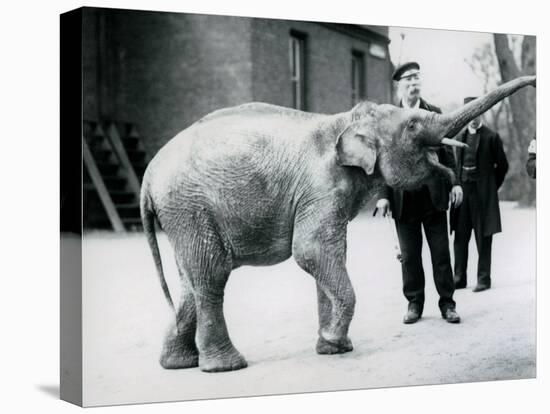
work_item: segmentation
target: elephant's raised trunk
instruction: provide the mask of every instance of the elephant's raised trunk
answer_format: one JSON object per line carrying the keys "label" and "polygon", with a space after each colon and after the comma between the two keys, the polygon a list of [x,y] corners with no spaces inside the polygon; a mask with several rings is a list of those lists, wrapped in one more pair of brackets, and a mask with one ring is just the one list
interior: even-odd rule
{"label": "elephant's raised trunk", "polygon": [[528,85],[536,86],[536,76],[523,76],[510,81],[501,85],[487,94],[472,101],[450,113],[441,115],[436,115],[432,123],[433,132],[432,130],[426,143],[429,145],[444,144],[451,144],[448,139],[444,140],[444,137],[451,137],[455,135],[472,120],[485,112],[497,103],[522,88]]}

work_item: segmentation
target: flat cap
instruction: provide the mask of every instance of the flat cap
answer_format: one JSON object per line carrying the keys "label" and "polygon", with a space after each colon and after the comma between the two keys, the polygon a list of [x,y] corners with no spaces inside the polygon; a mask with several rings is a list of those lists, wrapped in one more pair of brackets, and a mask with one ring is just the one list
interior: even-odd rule
{"label": "flat cap", "polygon": [[411,62],[407,62],[400,65],[396,68],[391,78],[395,81],[399,81],[404,73],[409,70],[414,69],[420,70],[420,65],[416,62],[412,61]]}
{"label": "flat cap", "polygon": [[478,98],[476,97],[465,97],[464,100],[464,104],[470,103],[469,102],[474,100]]}

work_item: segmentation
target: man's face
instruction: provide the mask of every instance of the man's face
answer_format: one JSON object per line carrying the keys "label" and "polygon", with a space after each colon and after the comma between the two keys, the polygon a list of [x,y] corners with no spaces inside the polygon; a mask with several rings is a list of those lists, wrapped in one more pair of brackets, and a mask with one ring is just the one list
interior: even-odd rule
{"label": "man's face", "polygon": [[412,100],[420,98],[421,92],[421,88],[420,73],[418,69],[411,69],[405,72],[404,72],[399,82],[402,92],[403,98],[407,100]]}
{"label": "man's face", "polygon": [[479,128],[479,127],[481,123],[481,116],[480,116],[471,120],[468,125],[472,128],[475,129]]}

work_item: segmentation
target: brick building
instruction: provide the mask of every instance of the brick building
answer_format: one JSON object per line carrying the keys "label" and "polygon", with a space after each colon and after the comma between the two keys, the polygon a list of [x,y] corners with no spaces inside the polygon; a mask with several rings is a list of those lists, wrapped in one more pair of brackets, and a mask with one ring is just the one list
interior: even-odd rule
{"label": "brick building", "polygon": [[[83,32],[83,112],[85,121],[90,121],[88,135],[109,135],[106,130],[98,133],[96,122],[114,121],[123,126],[118,130],[122,143],[130,143],[129,156],[131,163],[137,162],[136,173],[138,181],[144,165],[162,145],[177,133],[213,110],[252,101],[261,101],[321,113],[335,113],[348,110],[358,101],[390,102],[392,95],[391,75],[392,65],[388,54],[388,27],[208,15],[85,8],[82,12]],[[105,161],[113,160],[108,153],[100,154],[98,171],[105,177]],[[91,194],[85,202],[88,211],[93,213],[97,208],[87,202],[95,198]],[[97,148],[102,149],[100,141],[98,146],[91,145],[92,155],[97,159]],[[123,190],[133,186],[122,183],[119,188]],[[87,226],[102,227],[92,221]]]}

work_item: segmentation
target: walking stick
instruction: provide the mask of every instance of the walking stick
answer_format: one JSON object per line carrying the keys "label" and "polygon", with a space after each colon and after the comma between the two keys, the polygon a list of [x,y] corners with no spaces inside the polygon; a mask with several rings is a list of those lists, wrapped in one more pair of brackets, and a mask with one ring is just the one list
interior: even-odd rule
{"label": "walking stick", "polygon": [[[389,227],[390,227],[390,231],[392,235],[393,245],[396,256],[396,259],[400,262],[402,262],[402,256],[400,248],[399,243],[398,237],[396,229],[394,225],[391,221],[390,215],[386,213],[385,217]],[[377,216],[376,215],[378,211],[378,207],[376,207],[373,212],[373,216]]]}

